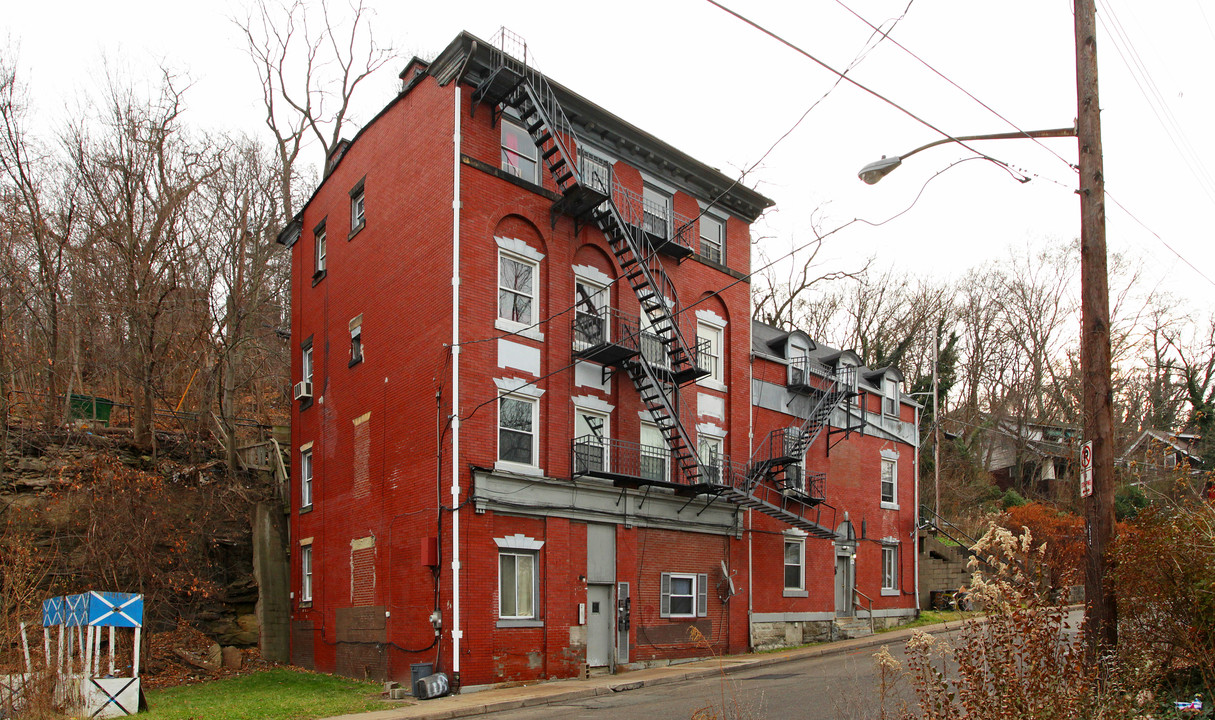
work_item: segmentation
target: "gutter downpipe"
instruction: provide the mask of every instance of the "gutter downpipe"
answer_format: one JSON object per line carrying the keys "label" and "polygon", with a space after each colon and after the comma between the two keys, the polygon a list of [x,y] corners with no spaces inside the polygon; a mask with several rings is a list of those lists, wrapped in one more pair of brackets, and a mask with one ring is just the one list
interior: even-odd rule
{"label": "gutter downpipe", "polygon": [[[918,435],[921,417],[920,408],[915,408],[917,436],[914,445],[915,490],[914,519],[912,533],[912,549],[914,561],[915,587],[915,606],[916,612],[915,617],[919,617],[920,607],[919,535],[920,485],[919,460],[920,444]],[[934,423],[937,421],[934,408]]]}
{"label": "gutter downpipe", "polygon": [[[753,617],[754,613],[753,600],[753,518],[752,511],[749,507],[746,511],[747,563],[747,619],[748,651],[754,651]],[[754,429],[756,410],[754,402],[751,395],[754,391],[754,367],[755,355],[752,349],[752,324],[747,320],[747,345],[749,357],[748,370],[747,398],[748,406],[748,459],[754,454]]]}
{"label": "gutter downpipe", "polygon": [[460,688],[460,648],[462,636],[461,622],[460,569],[460,512],[459,495],[460,491],[459,440],[460,421],[459,412],[460,404],[459,363],[461,350],[459,332],[460,286],[460,214],[461,206],[460,183],[461,125],[461,89],[457,82],[454,89],[453,140],[453,230],[452,323],[452,458],[451,465],[452,553],[451,557],[453,609],[452,616],[452,656],[453,687]]}

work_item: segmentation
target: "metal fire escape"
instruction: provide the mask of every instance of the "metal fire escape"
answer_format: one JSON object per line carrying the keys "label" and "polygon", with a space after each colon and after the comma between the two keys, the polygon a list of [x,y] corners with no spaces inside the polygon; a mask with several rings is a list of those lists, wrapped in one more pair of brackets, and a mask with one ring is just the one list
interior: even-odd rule
{"label": "metal fire escape", "polygon": [[[596,318],[616,327],[613,349],[603,354],[601,361],[621,367],[637,389],[679,472],[672,481],[655,480],[644,469],[647,457],[638,458],[638,473],[620,474],[604,473],[621,484],[667,484],[692,494],[703,493],[724,498],[770,515],[819,537],[834,537],[834,533],[821,525],[820,498],[775,489],[770,481],[782,465],[766,458],[762,468],[733,463],[723,456],[698,458],[693,441],[681,419],[680,387],[710,373],[698,361],[707,343],[689,342],[678,320],[678,297],[662,266],[646,228],[645,208],[634,208],[628,194],[615,189],[610,165],[585,152],[546,78],[527,63],[526,43],[503,28],[491,41],[489,69],[472,94],[473,106],[487,105],[497,117],[509,107],[532,138],[542,162],[561,195],[553,207],[553,215],[567,214],[577,222],[592,222],[606,237],[622,276],[634,291],[649,327],[619,321],[617,314]],[[593,457],[575,441],[575,457],[596,468],[603,466],[603,450]],[[808,447],[835,405],[830,406],[816,426],[800,429]]]}

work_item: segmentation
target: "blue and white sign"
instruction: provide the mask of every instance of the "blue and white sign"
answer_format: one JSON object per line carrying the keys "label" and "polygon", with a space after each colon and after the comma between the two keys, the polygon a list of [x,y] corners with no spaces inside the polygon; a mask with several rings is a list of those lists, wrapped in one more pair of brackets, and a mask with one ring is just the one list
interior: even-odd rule
{"label": "blue and white sign", "polygon": [[58,626],[64,623],[64,603],[62,597],[54,597],[43,600],[43,619],[42,623],[44,627]]}
{"label": "blue and white sign", "polygon": [[143,603],[142,594],[91,591],[88,595],[89,600],[87,624],[91,626],[142,627]]}

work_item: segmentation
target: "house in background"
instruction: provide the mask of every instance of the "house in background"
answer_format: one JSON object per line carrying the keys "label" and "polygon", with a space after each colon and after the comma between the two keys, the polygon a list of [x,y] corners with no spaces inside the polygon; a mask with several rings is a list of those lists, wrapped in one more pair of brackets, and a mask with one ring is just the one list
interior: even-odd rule
{"label": "house in background", "polygon": [[879,619],[914,614],[911,532],[915,514],[914,406],[899,394],[897,370],[866,371],[850,353],[827,352],[799,333],[784,345],[759,325],[766,353],[754,354],[749,293],[750,225],[772,201],[542,76],[528,64],[523,41],[504,31],[489,43],[462,32],[431,63],[415,59],[403,70],[401,93],[329,160],[323,183],[278,240],[291,249],[293,279],[292,662],[356,677],[406,679],[419,663],[450,674],[456,686],[564,677],[748,649],[778,624],[790,643],[809,636],[802,623],[827,623],[861,605]]}
{"label": "house in background", "polygon": [[1175,477],[1180,469],[1192,473],[1199,473],[1207,468],[1195,449],[1201,436],[1193,433],[1164,431],[1155,429],[1149,429],[1142,432],[1117,459],[1116,465],[1124,469],[1126,481],[1138,484]]}
{"label": "house in background", "polygon": [[982,430],[982,455],[986,469],[991,473],[994,482],[1002,490],[1014,489],[1023,494],[1031,493],[1046,497],[1054,497],[1065,491],[1064,484],[1075,479],[1082,434],[1081,428],[1061,424],[1024,421],[1013,418],[997,418],[990,421],[990,426]]}

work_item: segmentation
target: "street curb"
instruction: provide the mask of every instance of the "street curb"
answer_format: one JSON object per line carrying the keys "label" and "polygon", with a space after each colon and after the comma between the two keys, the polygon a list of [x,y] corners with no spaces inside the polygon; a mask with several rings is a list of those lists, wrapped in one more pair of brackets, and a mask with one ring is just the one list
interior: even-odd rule
{"label": "street curb", "polygon": [[933,633],[960,629],[966,622],[984,619],[980,617],[966,620],[907,629],[897,629],[867,637],[837,641],[809,647],[784,651],[767,656],[725,656],[718,658],[715,666],[697,668],[658,677],[630,680],[624,675],[621,683],[540,694],[531,697],[506,699],[458,707],[418,711],[416,706],[340,716],[326,720],[445,720],[583,699],[720,675],[729,675],[743,670],[768,667],[803,659],[827,657],[861,651],[885,645],[892,645],[905,641],[915,632]]}

